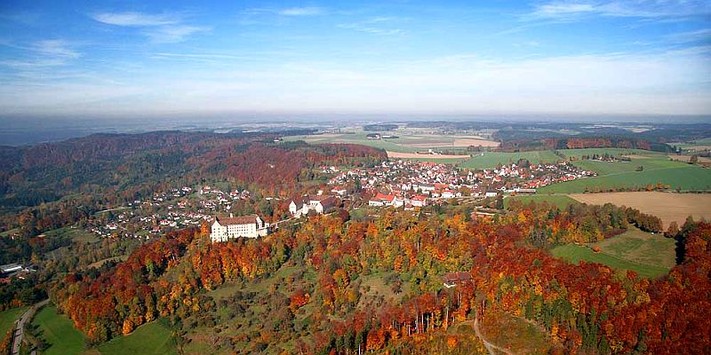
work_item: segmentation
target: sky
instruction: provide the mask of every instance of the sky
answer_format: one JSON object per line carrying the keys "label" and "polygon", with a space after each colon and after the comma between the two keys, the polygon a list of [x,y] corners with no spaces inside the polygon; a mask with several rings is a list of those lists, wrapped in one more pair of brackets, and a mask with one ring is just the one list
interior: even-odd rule
{"label": "sky", "polygon": [[550,1],[317,1],[310,2],[226,1],[119,1],[3,0],[0,4],[0,115],[108,117],[139,115],[185,115],[197,117],[225,114],[293,113],[452,114],[711,115],[711,2],[702,0]]}

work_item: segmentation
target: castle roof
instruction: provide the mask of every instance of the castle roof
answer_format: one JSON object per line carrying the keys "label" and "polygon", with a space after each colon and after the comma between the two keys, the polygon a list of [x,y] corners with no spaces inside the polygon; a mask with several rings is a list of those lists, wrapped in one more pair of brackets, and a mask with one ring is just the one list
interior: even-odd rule
{"label": "castle roof", "polygon": [[252,224],[256,224],[259,216],[255,214],[249,215],[234,217],[217,217],[216,220],[220,225],[239,225]]}

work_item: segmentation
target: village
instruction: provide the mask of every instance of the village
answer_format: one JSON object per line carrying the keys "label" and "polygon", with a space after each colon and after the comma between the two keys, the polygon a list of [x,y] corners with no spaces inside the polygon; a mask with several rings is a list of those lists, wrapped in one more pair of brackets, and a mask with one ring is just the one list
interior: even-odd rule
{"label": "village", "polygon": [[148,240],[167,231],[189,227],[198,227],[205,223],[211,225],[211,240],[217,242],[239,237],[255,238],[266,235],[282,222],[314,214],[328,213],[345,204],[350,208],[369,207],[391,207],[411,210],[453,199],[467,199],[474,201],[501,195],[535,194],[537,189],[552,184],[596,175],[567,163],[532,164],[525,160],[491,169],[476,170],[464,169],[448,164],[404,160],[384,161],[375,167],[342,169],[332,166],[318,167],[320,173],[328,177],[327,182],[316,194],[308,194],[288,200],[288,211],[277,211],[281,221],[271,221],[273,216],[260,216],[254,213],[235,214],[235,206],[247,203],[265,203],[271,208],[287,205],[277,198],[254,195],[245,189],[226,190],[208,185],[174,188],[166,192],[154,194],[151,198],[133,201],[126,206],[100,212],[87,222],[86,229],[101,238],[131,238]]}
{"label": "village", "polygon": [[362,190],[370,192],[372,196],[367,205],[376,207],[385,206],[403,207],[407,209],[426,206],[430,202],[456,198],[475,198],[494,197],[498,195],[525,194],[535,194],[537,189],[552,184],[596,175],[595,173],[578,168],[567,162],[543,164],[531,164],[525,160],[491,169],[478,170],[460,169],[453,165],[403,160],[384,162],[380,165],[370,169],[358,168],[339,173],[329,180],[329,185],[333,186],[332,192],[341,196],[347,196],[348,186],[355,186]]}

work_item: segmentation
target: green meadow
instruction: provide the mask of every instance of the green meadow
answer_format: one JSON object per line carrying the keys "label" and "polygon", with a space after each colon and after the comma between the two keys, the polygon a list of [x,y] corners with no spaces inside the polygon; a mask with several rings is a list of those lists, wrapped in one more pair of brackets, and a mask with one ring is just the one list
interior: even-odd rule
{"label": "green meadow", "polygon": [[27,307],[19,307],[10,309],[0,312],[0,337],[4,337],[7,332],[12,329],[14,325],[16,320],[20,317],[25,310],[27,310]]}
{"label": "green meadow", "polygon": [[502,152],[485,152],[471,153],[474,155],[460,164],[461,167],[473,169],[487,169],[494,168],[499,164],[504,165],[518,162],[519,159],[528,159],[532,164],[555,162],[561,159],[551,151],[532,151],[530,152],[518,152],[514,153]]}
{"label": "green meadow", "polygon": [[[666,238],[661,235],[653,235],[634,228],[622,234],[593,244],[583,245],[568,244],[553,248],[551,252],[554,256],[576,264],[582,261],[592,262],[606,265],[614,269],[635,271],[641,276],[647,278],[655,278],[665,275],[675,264],[675,239]],[[599,246],[601,250],[598,254],[591,249],[595,246]]]}
{"label": "green meadow", "polygon": [[572,198],[566,195],[556,195],[539,194],[535,195],[527,195],[509,196],[504,199],[504,205],[507,209],[513,201],[520,201],[525,205],[531,203],[529,202],[534,202],[538,204],[546,202],[551,205],[555,206],[561,210],[567,208],[568,205],[573,204],[578,204],[579,202]]}
{"label": "green meadow", "polygon": [[85,349],[86,344],[83,334],[74,327],[72,321],[64,315],[58,314],[55,306],[45,306],[33,318],[32,324],[38,326],[39,330],[39,336],[50,346],[42,353],[50,355],[55,354],[60,355],[81,354]]}
{"label": "green meadow", "polygon": [[158,321],[154,321],[143,325],[134,330],[130,335],[117,337],[106,343],[100,345],[98,348],[101,354],[114,354],[118,355],[127,354],[177,354],[176,344],[170,329],[165,326]]}

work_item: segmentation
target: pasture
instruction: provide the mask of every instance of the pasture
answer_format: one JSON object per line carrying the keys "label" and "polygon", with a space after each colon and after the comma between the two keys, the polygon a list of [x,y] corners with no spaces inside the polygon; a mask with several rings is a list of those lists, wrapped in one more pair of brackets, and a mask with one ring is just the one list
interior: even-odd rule
{"label": "pasture", "polygon": [[55,306],[50,305],[43,308],[37,313],[33,319],[32,324],[38,326],[40,335],[46,342],[50,346],[42,353],[50,355],[55,354],[59,355],[80,354],[84,352],[85,348],[85,340],[83,334],[74,327],[72,321],[64,315],[58,314]]}
{"label": "pasture", "polygon": [[18,308],[13,308],[0,312],[0,337],[4,337],[6,333],[14,327],[16,321],[28,307],[16,307]]}
{"label": "pasture", "polygon": [[[599,173],[597,177],[580,179],[552,185],[539,189],[539,193],[567,193],[600,192],[623,189],[643,189],[650,185],[662,184],[668,185],[670,189],[682,191],[704,191],[711,190],[711,170],[698,166],[670,160],[666,155],[647,152],[647,154],[636,153],[629,162],[625,161],[607,162],[587,160],[573,162],[578,167]],[[637,170],[641,167],[641,171]]]}
{"label": "pasture", "polygon": [[176,345],[171,330],[158,321],[145,324],[139,327],[130,334],[126,336],[121,336],[113,339],[106,343],[100,345],[98,349],[101,354],[173,354],[177,354]]}
{"label": "pasture", "polygon": [[[577,264],[581,261],[591,262],[606,265],[614,269],[634,271],[644,278],[655,278],[665,275],[675,264],[675,240],[658,235],[652,235],[633,228],[621,235],[606,239],[600,242],[584,245],[569,244],[556,247],[551,250],[552,256]],[[591,249],[595,246],[601,247],[601,252],[596,253]]]}
{"label": "pasture", "polygon": [[556,162],[561,159],[551,151],[532,151],[528,152],[518,152],[514,153],[502,152],[478,152],[472,153],[472,157],[461,163],[460,166],[464,168],[477,169],[489,169],[497,167],[499,164],[503,165],[515,163],[520,159],[526,159],[534,164]]}
{"label": "pasture", "polygon": [[572,198],[566,195],[519,195],[517,196],[509,196],[504,199],[504,204],[505,208],[509,208],[511,202],[515,201],[519,201],[525,205],[531,202],[535,202],[537,204],[543,203],[547,203],[560,209],[565,209],[568,205],[573,204],[580,203]]}
{"label": "pasture", "polygon": [[620,206],[625,206],[637,209],[644,213],[650,214],[661,218],[666,229],[672,221],[676,221],[679,226],[683,224],[688,216],[692,216],[696,220],[703,218],[711,221],[711,194],[682,194],[659,192],[617,192],[615,193],[575,194],[569,196],[580,202],[584,203],[601,205],[607,203],[611,203]]}
{"label": "pasture", "polygon": [[602,155],[606,154],[618,157],[621,156],[630,156],[645,157],[664,156],[663,153],[656,152],[638,149],[614,148],[586,148],[582,149],[562,149],[557,151],[569,158],[572,157],[579,160],[583,155],[593,156],[591,155]]}

